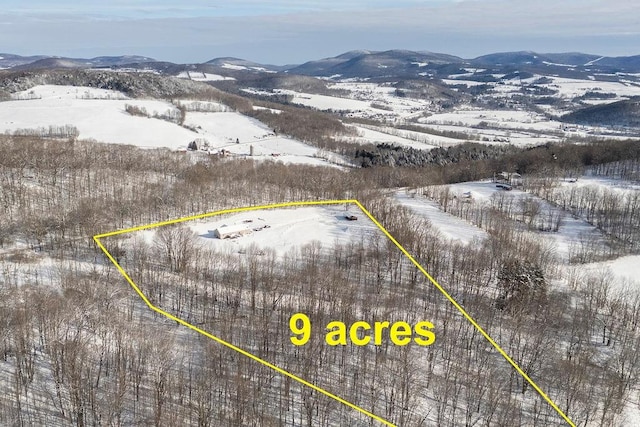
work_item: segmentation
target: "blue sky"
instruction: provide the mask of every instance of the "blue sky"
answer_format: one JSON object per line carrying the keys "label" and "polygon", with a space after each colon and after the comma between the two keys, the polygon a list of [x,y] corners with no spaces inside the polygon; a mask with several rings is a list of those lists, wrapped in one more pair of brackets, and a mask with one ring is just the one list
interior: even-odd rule
{"label": "blue sky", "polygon": [[85,57],[104,55],[137,54],[177,62],[202,62],[219,56],[234,56],[265,63],[297,63],[334,55],[353,49],[385,50],[394,48],[432,51],[470,57],[498,51],[531,50],[542,52],[579,51],[613,56],[640,54],[640,2],[636,0],[540,0],[532,1],[510,0],[345,0],[303,1],[283,0],[273,1],[251,0],[204,1],[146,0],[138,1],[108,0],[56,1],[0,0],[0,52]]}

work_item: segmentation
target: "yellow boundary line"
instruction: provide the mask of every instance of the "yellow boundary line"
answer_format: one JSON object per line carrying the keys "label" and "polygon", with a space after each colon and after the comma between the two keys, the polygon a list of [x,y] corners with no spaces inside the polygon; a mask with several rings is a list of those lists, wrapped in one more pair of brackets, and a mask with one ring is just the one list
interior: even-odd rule
{"label": "yellow boundary line", "polygon": [[577,427],[568,417],[520,367],[458,303],[372,215],[358,200],[350,199],[346,200],[311,201],[303,202],[290,202],[259,206],[254,206],[229,209],[197,215],[109,232],[93,236],[96,243],[140,297],[152,310],[193,330],[221,344],[310,388],[368,416],[388,426],[395,427],[395,425],[374,414],[335,395],[236,346],[189,323],[153,305],[105,247],[100,240],[107,237],[174,224],[191,220],[201,219],[224,214],[249,211],[290,207],[341,204],[355,204],[400,250],[419,270],[455,307],[476,329],[553,408],[571,427]]}

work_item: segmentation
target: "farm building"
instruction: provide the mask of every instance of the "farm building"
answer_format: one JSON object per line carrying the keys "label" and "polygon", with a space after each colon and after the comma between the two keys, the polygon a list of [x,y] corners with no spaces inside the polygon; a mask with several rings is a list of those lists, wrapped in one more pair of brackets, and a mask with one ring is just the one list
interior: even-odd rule
{"label": "farm building", "polygon": [[224,225],[213,230],[213,234],[215,238],[222,239],[237,238],[251,233],[251,230],[243,224],[238,224],[234,225]]}
{"label": "farm building", "polygon": [[507,184],[515,186],[522,186],[522,177],[519,173],[513,172],[502,172],[496,175],[494,175],[493,181],[499,183]]}

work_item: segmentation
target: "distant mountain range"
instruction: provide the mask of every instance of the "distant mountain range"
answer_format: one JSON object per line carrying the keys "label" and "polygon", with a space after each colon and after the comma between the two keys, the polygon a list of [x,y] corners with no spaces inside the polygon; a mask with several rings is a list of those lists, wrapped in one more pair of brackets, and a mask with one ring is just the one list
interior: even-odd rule
{"label": "distant mountain range", "polygon": [[132,63],[156,62],[155,59],[139,56],[132,56],[128,55],[122,56],[102,56],[89,59],[77,58],[72,58],[38,55],[40,56],[21,56],[12,54],[0,53],[0,68],[8,68],[18,70],[58,68],[87,68],[104,67],[121,66]]}
{"label": "distant mountain range", "polygon": [[[389,74],[417,74],[430,70],[439,70],[445,67],[523,67],[572,68],[579,70],[607,69],[628,72],[640,72],[640,56],[607,57],[581,53],[538,53],[526,51],[495,53],[471,59],[466,59],[446,54],[420,51],[392,50],[379,52],[363,50],[355,50],[333,57],[310,61],[300,65],[290,65],[280,66],[261,64],[233,57],[216,58],[201,64],[187,64],[193,66],[207,66],[237,71],[245,70],[264,71],[284,71],[288,73],[328,77],[339,74],[346,77],[362,76],[366,74],[370,77],[381,76]],[[141,56],[103,56],[87,59],[39,55],[35,56],[22,56],[0,52],[0,68],[36,69],[53,67],[64,68],[120,67],[129,65],[139,67],[143,65],[153,68],[155,64],[167,64],[188,67],[184,64],[177,64]]]}
{"label": "distant mountain range", "polygon": [[466,59],[438,53],[392,50],[383,52],[353,51],[338,56],[305,63],[287,70],[291,73],[325,77],[338,76],[345,78],[360,77],[376,78],[387,76],[406,77],[433,76],[440,77],[445,75],[470,73],[469,68],[474,68],[474,73],[478,74],[484,71],[486,75],[518,71],[545,75],[559,73],[575,77],[583,77],[587,74],[602,73],[610,74],[618,72],[631,73],[640,73],[640,56],[608,57],[579,53],[563,53],[541,54],[533,52],[510,52],[489,54],[472,59]]}
{"label": "distant mountain range", "polygon": [[104,68],[149,70],[168,75],[175,75],[187,71],[216,74],[232,77],[246,78],[256,74],[275,73],[330,78],[404,79],[465,78],[481,82],[495,82],[498,75],[511,75],[523,78],[535,75],[614,81],[629,79],[634,82],[640,81],[640,56],[609,57],[580,53],[537,53],[528,51],[495,53],[471,59],[466,59],[446,54],[420,51],[394,50],[378,52],[363,50],[345,52],[339,56],[310,61],[303,64],[278,66],[257,63],[233,57],[216,58],[200,64],[180,64],[139,56],[104,56],[87,59],[44,56],[23,56],[0,53],[0,68],[15,70],[33,70],[59,68]]}

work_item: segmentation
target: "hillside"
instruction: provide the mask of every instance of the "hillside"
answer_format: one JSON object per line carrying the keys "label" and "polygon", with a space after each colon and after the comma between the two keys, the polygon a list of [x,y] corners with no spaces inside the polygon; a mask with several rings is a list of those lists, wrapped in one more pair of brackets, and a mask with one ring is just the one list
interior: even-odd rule
{"label": "hillside", "polygon": [[42,70],[0,70],[0,320],[0,425],[321,426],[392,426],[523,425],[609,427],[639,424],[640,374],[640,293],[635,268],[640,250],[640,85],[633,73],[594,67],[606,59],[593,55],[520,52],[489,55],[476,62],[441,54],[395,50],[382,52],[356,51],[306,64],[295,73],[227,56],[198,65],[152,61],[91,69],[64,58],[39,58]]}
{"label": "hillside", "polygon": [[597,105],[584,108],[562,116],[562,120],[569,123],[574,123],[586,125],[590,125],[616,127],[640,127],[640,99],[631,99],[611,103],[604,105]]}

